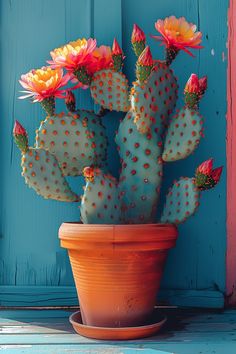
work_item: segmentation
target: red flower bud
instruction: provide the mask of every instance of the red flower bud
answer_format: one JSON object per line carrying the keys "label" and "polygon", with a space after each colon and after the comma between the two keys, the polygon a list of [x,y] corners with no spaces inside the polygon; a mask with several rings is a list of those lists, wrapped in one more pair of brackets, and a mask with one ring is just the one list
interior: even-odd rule
{"label": "red flower bud", "polygon": [[94,168],[92,167],[86,167],[83,169],[83,173],[84,177],[85,177],[89,178],[94,177]]}
{"label": "red flower bud", "polygon": [[13,134],[14,136],[18,135],[22,135],[26,136],[27,134],[25,129],[16,119],[13,130]]}
{"label": "red flower bud", "polygon": [[201,190],[206,190],[212,188],[219,182],[223,167],[222,166],[214,169],[213,171],[212,167],[213,169],[213,159],[209,159],[201,164],[196,170],[195,181],[196,186]]}
{"label": "red flower bud", "polygon": [[198,95],[200,91],[199,80],[197,75],[195,74],[191,74],[190,78],[189,79],[186,84],[185,89],[184,88],[185,93],[194,93]]}
{"label": "red flower bud", "polygon": [[199,79],[199,91],[201,96],[204,94],[207,88],[207,76],[205,76]]}
{"label": "red flower bud", "polygon": [[150,49],[149,45],[148,47],[147,45],[146,47],[141,54],[138,59],[138,63],[143,66],[151,66],[151,68],[154,64],[154,60],[153,62],[152,55]]}
{"label": "red flower bud", "polygon": [[91,167],[85,167],[83,170],[83,175],[87,181],[89,181],[93,182],[95,176],[99,176],[101,174],[101,170],[99,168],[95,168],[90,166]]}
{"label": "red flower bud", "polygon": [[144,32],[135,24],[134,23],[133,30],[131,38],[131,41],[132,43],[144,41],[145,43],[146,38]]}
{"label": "red flower bud", "polygon": [[67,90],[66,93],[65,102],[68,110],[72,112],[75,112],[76,108],[76,102],[75,97],[71,90]]}
{"label": "red flower bud", "polygon": [[213,166],[213,159],[209,159],[205,161],[197,168],[197,172],[205,175],[211,175],[212,170]]}
{"label": "red flower bud", "polygon": [[223,167],[222,165],[221,167],[219,167],[213,170],[211,174],[211,176],[215,182],[216,183],[218,183],[220,179],[222,173]]}
{"label": "red flower bud", "polygon": [[112,54],[115,55],[120,55],[124,54],[122,52],[122,50],[119,45],[115,37],[114,39],[112,49]]}

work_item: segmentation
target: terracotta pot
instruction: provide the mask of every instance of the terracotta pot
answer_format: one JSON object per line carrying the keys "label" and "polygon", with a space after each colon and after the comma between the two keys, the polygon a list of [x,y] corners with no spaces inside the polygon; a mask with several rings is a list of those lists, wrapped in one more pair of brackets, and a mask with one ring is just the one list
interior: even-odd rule
{"label": "terracotta pot", "polygon": [[108,327],[123,327],[144,325],[152,314],[160,284],[168,249],[175,246],[178,231],[174,225],[160,224],[126,225],[97,225],[74,223],[63,223],[60,228],[59,235],[61,246],[68,249],[72,269],[78,294],[83,324],[91,326]]}

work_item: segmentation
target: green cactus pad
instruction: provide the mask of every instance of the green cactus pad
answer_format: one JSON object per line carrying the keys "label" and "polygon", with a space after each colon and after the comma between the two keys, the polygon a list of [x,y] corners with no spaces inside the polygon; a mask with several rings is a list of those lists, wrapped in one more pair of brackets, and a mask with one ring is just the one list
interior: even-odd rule
{"label": "green cactus pad", "polygon": [[156,213],[162,176],[163,163],[160,158],[162,151],[162,145],[161,136],[162,130],[161,121],[157,120],[155,124],[152,125],[150,133],[146,134],[140,134],[134,122],[134,113],[130,111],[120,124],[119,130],[116,137],[119,153],[121,158],[122,168],[119,183],[119,192],[123,213],[122,218],[122,222],[127,223],[148,223],[156,221]]}
{"label": "green cactus pad", "polygon": [[138,129],[141,133],[145,133],[150,130],[151,125],[155,122],[158,117],[165,124],[169,115],[173,110],[176,104],[178,87],[176,78],[174,77],[172,69],[171,69],[163,63],[158,62],[145,84],[140,84],[138,81],[134,82],[130,97],[131,104],[131,108],[135,115],[134,121]]}
{"label": "green cactus pad", "polygon": [[107,141],[105,129],[101,123],[101,118],[90,112],[80,110],[75,113],[61,114],[46,118],[41,124],[36,136],[36,147],[40,147],[46,149],[56,156],[57,159],[64,176],[74,176],[81,175],[84,167],[94,165],[101,168],[104,164],[106,159]]}
{"label": "green cactus pad", "polygon": [[172,187],[169,191],[166,198],[166,202],[160,222],[165,223],[173,223],[178,224],[183,222],[189,217],[194,214],[196,210],[199,205],[200,192],[199,191],[194,183],[194,178],[180,178],[180,180],[176,181]]}
{"label": "green cactus pad", "polygon": [[91,83],[90,90],[91,88],[91,94],[94,99],[96,103],[100,104],[101,106],[110,110],[123,111],[125,112],[129,110],[130,104],[128,100],[128,82],[124,74],[107,69],[108,70],[103,70],[96,72]]}
{"label": "green cactus pad", "polygon": [[198,111],[184,107],[173,118],[169,126],[166,137],[165,142],[163,154],[163,160],[167,162],[180,160],[185,158],[189,156],[197,147],[199,143],[202,133],[203,123],[203,119],[200,115]]}
{"label": "green cactus pad", "polygon": [[78,201],[78,196],[73,192],[71,190],[66,180],[63,176],[61,170],[55,157],[48,151],[42,149],[34,148],[29,148],[26,153],[22,155],[22,160],[21,164],[22,168],[22,175],[29,187],[33,188],[36,192],[38,194],[42,196],[46,199],[52,199],[60,201],[70,202],[74,202]]}
{"label": "green cactus pad", "polygon": [[101,173],[100,175],[95,176],[94,181],[87,181],[84,191],[84,194],[81,201],[81,219],[83,223],[88,224],[120,224],[120,205],[118,197],[117,181],[113,177]]}

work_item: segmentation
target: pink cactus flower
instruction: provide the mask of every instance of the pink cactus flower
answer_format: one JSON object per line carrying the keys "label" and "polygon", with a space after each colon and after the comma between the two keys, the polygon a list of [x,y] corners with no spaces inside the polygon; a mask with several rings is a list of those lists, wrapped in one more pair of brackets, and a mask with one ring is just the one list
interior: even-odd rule
{"label": "pink cactus flower", "polygon": [[138,63],[143,66],[153,66],[154,64],[154,63],[150,49],[149,45],[148,47],[147,45],[146,47],[141,54],[138,59]]}
{"label": "pink cactus flower", "polygon": [[65,68],[67,71],[72,72],[80,67],[85,66],[90,63],[93,51],[96,49],[96,40],[91,38],[90,37],[87,41],[84,37],[83,39],[78,39],[67,44],[59,48],[57,48],[50,52],[52,60],[47,62],[54,68]]}
{"label": "pink cactus flower", "polygon": [[133,29],[132,35],[131,38],[131,42],[134,43],[144,41],[145,43],[146,38],[144,33],[142,29],[140,29],[140,27],[138,25],[134,24]]}
{"label": "pink cactus flower", "polygon": [[107,69],[112,67],[113,63],[112,55],[112,51],[110,47],[109,46],[101,45],[102,46],[98,47],[93,51],[91,59],[86,66],[87,71],[92,75],[96,72],[101,70],[103,69]]}
{"label": "pink cactus flower", "polygon": [[16,119],[13,130],[13,134],[14,136],[18,135],[22,135],[26,136],[27,134],[25,129]]}
{"label": "pink cactus flower", "polygon": [[64,98],[65,90],[60,89],[67,84],[72,76],[68,74],[63,75],[63,70],[59,68],[53,69],[50,67],[42,67],[41,69],[33,70],[24,75],[22,75],[19,81],[22,86],[27,91],[21,91],[25,93],[25,95],[18,98],[22,99],[32,97],[34,102],[42,102],[46,98],[52,97],[59,98]]}

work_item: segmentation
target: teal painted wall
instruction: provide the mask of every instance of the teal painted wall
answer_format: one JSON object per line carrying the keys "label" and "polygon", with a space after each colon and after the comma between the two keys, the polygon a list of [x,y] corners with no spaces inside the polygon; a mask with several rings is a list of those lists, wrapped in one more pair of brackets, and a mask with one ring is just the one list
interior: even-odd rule
{"label": "teal painted wall", "polygon": [[[13,303],[17,303],[17,288],[21,293],[28,290],[21,286],[28,286],[29,292],[36,286],[49,287],[74,285],[67,256],[64,250],[60,249],[57,234],[58,228],[63,221],[74,221],[79,219],[79,210],[75,205],[43,200],[26,187],[20,173],[20,155],[12,140],[11,134],[15,117],[20,120],[28,130],[32,145],[35,130],[44,116],[39,105],[17,100],[19,88],[18,80],[21,74],[43,65],[49,57],[49,51],[54,48],[79,37],[95,36],[99,43],[111,44],[114,36],[121,42],[126,56],[125,71],[131,81],[134,77],[134,58],[129,41],[133,23],[139,24],[147,34],[155,33],[154,22],[159,18],[171,15],[184,16],[190,21],[196,23],[204,35],[203,40],[204,49],[197,53],[195,60],[184,53],[180,54],[173,66],[180,81],[180,94],[189,75],[193,72],[203,75],[207,74],[209,79],[209,89],[201,105],[201,112],[206,117],[205,128],[206,139],[202,140],[200,147],[194,155],[184,161],[167,165],[165,171],[168,177],[163,190],[177,177],[183,175],[192,175],[194,167],[206,158],[214,156],[217,164],[225,164],[226,71],[227,67],[227,15],[228,1],[224,0],[158,0],[38,0],[10,0],[1,2],[0,20],[1,26],[0,32],[1,38],[0,88],[1,92],[0,121],[1,182],[0,187],[1,198],[0,219],[0,291],[6,293],[6,287],[15,286],[13,293]],[[211,292],[222,294],[225,288],[226,207],[225,172],[221,184],[215,189],[203,194],[200,208],[196,216],[179,228],[180,234],[176,248],[170,252],[162,288],[173,290],[172,298],[173,303],[175,291],[195,291],[195,297],[207,295],[206,303],[211,304]],[[119,113],[106,117],[106,124],[111,140],[120,117]],[[91,107],[91,101],[87,93],[78,93],[78,99],[81,107]],[[148,41],[155,56],[162,57],[162,49],[150,38]],[[81,178],[72,180],[74,190],[81,191]],[[0,295],[0,304],[8,303],[9,297]],[[114,156],[114,150],[110,150],[110,156]],[[111,167],[115,170],[115,163]],[[63,300],[58,300],[59,305]]]}

